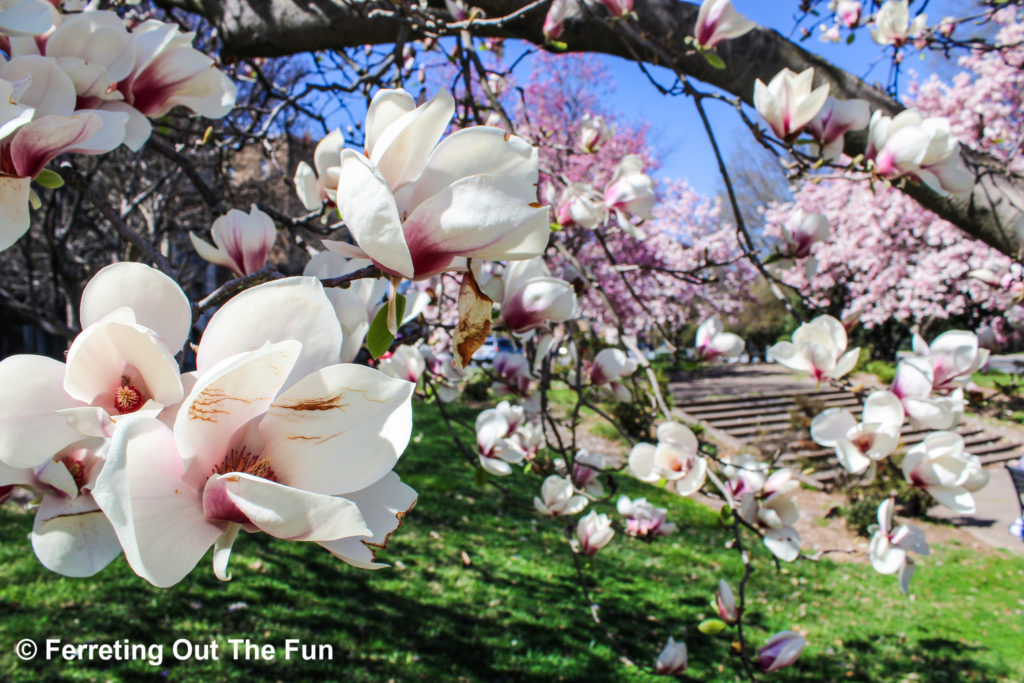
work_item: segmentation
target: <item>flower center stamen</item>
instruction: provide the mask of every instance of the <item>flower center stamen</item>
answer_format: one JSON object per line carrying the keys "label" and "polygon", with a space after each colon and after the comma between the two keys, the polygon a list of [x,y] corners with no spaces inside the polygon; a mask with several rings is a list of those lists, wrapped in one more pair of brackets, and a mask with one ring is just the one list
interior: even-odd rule
{"label": "flower center stamen", "polygon": [[255,454],[242,446],[230,451],[223,461],[214,467],[211,475],[221,475],[233,472],[243,473],[276,482],[277,480],[276,474],[270,465],[269,459]]}
{"label": "flower center stamen", "polygon": [[114,403],[115,407],[120,414],[125,414],[134,412],[141,408],[144,402],[141,392],[129,383],[128,377],[122,377],[122,384],[115,389],[114,396]]}

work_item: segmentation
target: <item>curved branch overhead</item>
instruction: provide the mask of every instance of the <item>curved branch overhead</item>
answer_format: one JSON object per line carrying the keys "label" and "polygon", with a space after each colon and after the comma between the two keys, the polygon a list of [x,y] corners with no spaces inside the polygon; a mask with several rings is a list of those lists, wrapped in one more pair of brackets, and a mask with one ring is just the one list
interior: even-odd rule
{"label": "curved branch overhead", "polygon": [[[638,18],[629,22],[611,22],[602,8],[588,9],[567,21],[561,39],[571,51],[604,53],[666,67],[719,88],[751,104],[755,79],[767,81],[783,68],[800,71],[813,66],[817,83],[827,82],[838,99],[860,98],[892,115],[903,107],[878,89],[790,41],[772,29],[760,28],[717,47],[728,68],[718,71],[683,41],[693,31],[698,5],[674,0],[636,0],[634,10]],[[407,5],[377,2],[316,0],[157,0],[158,4],[199,14],[217,26],[228,54],[267,57],[396,41],[401,27],[412,37],[424,35],[423,15],[409,15]],[[942,196],[919,182],[905,182],[900,189],[925,207],[1003,253],[1016,257],[1022,245],[1013,228],[1024,211],[1024,179],[994,157],[965,147],[964,159],[977,178],[972,195],[961,200]],[[542,27],[547,3],[506,21],[492,19],[508,16],[528,3],[523,0],[473,0],[491,19],[472,25],[475,36],[523,39],[543,46]],[[847,136],[847,152],[854,156],[864,150],[865,135]],[[444,11],[438,8],[439,26],[443,28]]]}

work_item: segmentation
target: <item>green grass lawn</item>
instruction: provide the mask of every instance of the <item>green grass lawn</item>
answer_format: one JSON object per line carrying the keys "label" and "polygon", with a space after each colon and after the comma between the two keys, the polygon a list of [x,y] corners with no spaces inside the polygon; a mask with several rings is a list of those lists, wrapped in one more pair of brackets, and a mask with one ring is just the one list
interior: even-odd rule
{"label": "green grass lawn", "polygon": [[[356,571],[317,546],[245,535],[236,542],[231,564],[234,580],[225,584],[214,579],[208,557],[186,581],[172,589],[156,589],[135,576],[121,559],[92,579],[66,579],[47,573],[34,559],[27,538],[32,518],[9,504],[0,509],[2,521],[0,611],[0,680],[239,680],[449,681],[654,680],[623,662],[594,623],[581,597],[561,523],[538,518],[528,507],[538,483],[533,477],[511,477],[512,502],[492,487],[475,484],[474,473],[456,453],[433,406],[417,405],[413,443],[396,470],[420,492],[420,501],[381,558],[397,566],[376,572]],[[776,571],[758,546],[758,569],[749,584],[756,599],[749,614],[751,639],[759,643],[781,628],[805,628],[809,644],[797,665],[765,679],[820,681],[1024,681],[1024,560],[1006,554],[980,556],[960,547],[940,547],[920,562],[911,599],[900,594],[895,577],[878,575],[864,565],[800,562]],[[713,613],[708,603],[720,577],[736,582],[742,569],[713,512],[689,500],[669,496],[637,482],[627,482],[625,492],[667,506],[681,530],[651,546],[619,535],[593,559],[593,596],[603,622],[616,632],[630,658],[649,666],[668,636],[684,636],[690,649],[690,675],[696,680],[734,680],[738,664],[729,630],[714,636],[700,635],[695,625]],[[164,663],[19,661],[12,650],[21,638],[106,643],[123,640],[164,645]],[[170,648],[177,639],[219,644],[219,660],[176,662]],[[278,646],[275,661],[234,660],[227,640],[245,638]],[[284,640],[333,646],[333,660],[319,661],[284,660]],[[456,408],[455,413],[471,423],[474,412]]]}

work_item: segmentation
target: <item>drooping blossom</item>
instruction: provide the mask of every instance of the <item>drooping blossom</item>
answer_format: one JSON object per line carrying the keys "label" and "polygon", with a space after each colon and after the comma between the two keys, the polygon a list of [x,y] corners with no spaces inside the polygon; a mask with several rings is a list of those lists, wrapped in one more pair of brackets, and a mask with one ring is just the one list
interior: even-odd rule
{"label": "drooping blossom", "polygon": [[534,497],[534,508],[541,514],[547,516],[564,516],[576,514],[584,509],[588,503],[587,498],[574,492],[573,482],[569,478],[555,474],[547,476],[542,485],[540,497]]}
{"label": "drooping blossom", "polygon": [[253,204],[248,214],[235,208],[216,219],[211,227],[212,245],[189,232],[193,246],[201,257],[212,263],[227,267],[238,276],[250,274],[259,270],[266,264],[267,257],[276,239],[276,230],[272,218]]}
{"label": "drooping blossom", "polygon": [[736,11],[732,5],[731,0],[704,0],[699,9],[694,29],[694,36],[698,47],[707,50],[726,40],[741,36],[758,26]]}
{"label": "drooping blossom", "polygon": [[695,341],[697,355],[700,360],[712,361],[737,358],[742,354],[745,348],[745,341],[737,334],[725,332],[720,317],[715,315],[702,323],[698,328]]}
{"label": "drooping blossom", "polygon": [[905,594],[909,592],[909,584],[915,569],[914,559],[908,555],[908,550],[923,555],[930,555],[930,548],[921,529],[911,525],[902,525],[893,530],[894,499],[888,498],[880,504],[877,512],[878,524],[874,529],[869,548],[869,555],[874,569],[882,574],[890,574],[898,572],[901,589]]}
{"label": "drooping blossom", "polygon": [[656,199],[654,192],[652,179],[643,172],[644,162],[640,155],[627,155],[620,162],[604,191],[604,207],[616,216],[616,221],[622,230],[636,238],[643,238],[642,234],[631,220],[637,218],[644,220],[651,218]]}
{"label": "drooping blossom", "polygon": [[445,90],[417,108],[413,96],[403,90],[381,90],[373,97],[367,114],[365,155],[350,149],[341,150],[337,200],[338,210],[359,247],[381,269],[390,274],[419,281],[457,266],[456,259],[525,260],[542,254],[549,237],[548,208],[537,203],[536,188],[538,173],[537,150],[525,141],[498,128],[476,127],[459,130],[438,143],[454,112],[456,102]]}
{"label": "drooping blossom", "polygon": [[667,480],[669,489],[681,495],[690,495],[700,489],[705,481],[707,466],[705,459],[699,453],[699,442],[691,430],[684,425],[674,422],[665,422],[658,427],[657,432],[658,444],[654,445],[642,442],[635,445],[629,455],[629,468],[631,473],[643,482],[656,483],[662,479]]}
{"label": "drooping blossom", "polygon": [[826,84],[812,90],[814,71],[811,67],[798,74],[786,68],[781,71],[766,85],[759,79],[755,82],[754,101],[756,109],[768,124],[779,139],[790,142],[812,121],[822,108],[828,96],[829,88]]}
{"label": "drooping blossom", "polygon": [[827,161],[833,161],[839,158],[843,151],[844,137],[847,132],[861,130],[867,127],[870,121],[871,114],[868,102],[860,99],[838,100],[829,96],[820,110],[807,126],[807,132],[818,142],[818,154]]}
{"label": "drooping blossom", "polygon": [[426,367],[426,362],[422,353],[418,346],[403,344],[381,358],[378,367],[380,371],[389,376],[416,384]]}
{"label": "drooping blossom", "polygon": [[632,397],[628,387],[623,384],[621,380],[630,376],[638,369],[638,361],[619,349],[610,347],[597,352],[589,372],[591,382],[596,386],[608,385],[618,401],[629,401]]}
{"label": "drooping blossom", "polygon": [[562,36],[564,28],[564,23],[567,18],[578,14],[580,10],[578,0],[553,0],[545,17],[543,28],[544,37],[548,40],[555,40]]}
{"label": "drooping blossom", "polygon": [[846,331],[841,322],[831,316],[823,315],[801,325],[792,335],[792,341],[777,342],[769,350],[775,361],[793,370],[807,373],[819,382],[825,378],[838,379],[851,371],[856,364],[860,351],[859,347],[846,352],[848,339]]}
{"label": "drooping blossom", "polygon": [[719,587],[716,593],[716,607],[722,620],[729,624],[733,624],[738,621],[740,614],[740,610],[735,598],[735,596],[728,582],[723,579],[719,582]]}
{"label": "drooping blossom", "polygon": [[676,641],[673,637],[669,637],[668,641],[656,659],[656,672],[660,675],[674,675],[684,672],[688,666],[688,658],[686,645],[684,641]]}
{"label": "drooping blossom", "polygon": [[876,391],[869,395],[865,402],[860,424],[846,408],[829,408],[820,413],[811,421],[810,432],[812,439],[820,445],[834,448],[839,462],[847,471],[856,474],[866,471],[871,465],[892,453],[899,444],[900,432],[904,419],[904,410],[898,397],[889,391]]}
{"label": "drooping blossom", "polygon": [[786,630],[774,634],[758,652],[758,661],[763,671],[768,672],[776,671],[791,665],[798,659],[806,644],[805,638],[794,631]]}
{"label": "drooping blossom", "polygon": [[456,367],[453,361],[453,356],[447,352],[434,351],[428,346],[424,346],[421,350],[439,400],[444,403],[450,403],[456,400],[461,392],[461,384],[464,378],[464,371],[460,368]]}
{"label": "drooping blossom", "polygon": [[963,437],[955,432],[939,431],[927,435],[922,441],[907,452],[902,463],[902,470],[907,482],[914,486],[925,490],[940,503],[961,514],[972,514],[976,508],[972,494],[988,485],[989,473],[983,469],[977,456],[966,453]]}
{"label": "drooping blossom", "polygon": [[674,532],[678,526],[674,523],[666,522],[667,509],[655,507],[644,498],[631,499],[622,494],[617,501],[616,510],[627,520],[626,531],[631,536],[645,538],[668,535]]}
{"label": "drooping blossom", "polygon": [[294,178],[294,183],[298,197],[305,208],[310,211],[317,211],[327,202],[332,205],[336,203],[336,198],[340,173],[340,155],[344,145],[344,137],[339,129],[335,129],[318,142],[314,150],[314,166],[310,167],[305,161],[300,161],[297,166]]}
{"label": "drooping blossom", "polygon": [[582,119],[577,134],[577,146],[579,150],[588,153],[593,153],[600,149],[614,135],[614,127],[607,124],[603,116],[586,113]]}
{"label": "drooping blossom", "polygon": [[907,0],[887,0],[876,14],[874,18],[874,26],[871,30],[871,34],[874,41],[881,45],[891,45],[898,47],[905,45],[909,40],[918,36],[926,27],[927,17],[926,13],[920,13],[911,22]]}
{"label": "drooping blossom", "polygon": [[970,192],[974,183],[974,177],[966,167],[961,156],[958,141],[950,132],[948,119],[938,117],[926,118],[916,109],[907,109],[892,117],[886,116],[880,111],[874,111],[869,125],[868,144],[864,156],[873,161],[877,172],[883,177],[893,179],[908,175],[926,184],[940,194],[964,195]]}
{"label": "drooping blossom", "polygon": [[515,396],[522,399],[524,409],[532,413],[539,411],[540,404],[538,392],[534,391],[535,379],[531,371],[529,361],[521,354],[516,354],[501,352],[496,355],[493,364],[493,368],[496,377],[491,389],[499,396]]}
{"label": "drooping blossom", "polygon": [[580,545],[580,553],[587,556],[593,556],[611,540],[615,533],[612,527],[610,518],[605,514],[599,514],[593,510],[580,519],[576,527],[577,539]]}
{"label": "drooping blossom", "polygon": [[801,538],[795,527],[800,515],[796,504],[792,497],[793,492],[799,487],[799,483],[793,478],[791,470],[780,470],[775,472],[767,479],[759,490],[745,494],[740,501],[740,515],[747,522],[764,530],[764,545],[779,559],[787,562],[795,560],[799,554]]}
{"label": "drooping blossom", "polygon": [[549,323],[557,323],[572,319],[578,315],[579,309],[574,287],[569,282],[552,276],[541,257],[533,259],[514,262],[507,267],[503,276],[504,287],[501,302],[501,317],[506,326],[516,334],[523,334],[537,329]]}
{"label": "drooping blossom", "polygon": [[260,530],[282,539],[316,541],[345,561],[361,568],[377,568],[375,549],[383,546],[417,496],[391,471],[409,440],[412,385],[363,366],[336,363],[341,337],[340,326],[318,280],[298,276],[263,284],[238,294],[212,316],[200,341],[193,387],[178,411],[171,430],[164,422],[145,416],[132,416],[119,425],[92,495],[113,525],[132,570],[156,586],[171,586],[185,577],[212,546],[215,575],[226,581],[230,550],[239,530]]}

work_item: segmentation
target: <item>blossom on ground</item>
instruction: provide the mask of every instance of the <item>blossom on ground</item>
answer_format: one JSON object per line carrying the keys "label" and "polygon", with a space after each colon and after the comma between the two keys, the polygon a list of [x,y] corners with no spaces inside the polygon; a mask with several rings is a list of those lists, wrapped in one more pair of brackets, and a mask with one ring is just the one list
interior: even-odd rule
{"label": "blossom on ground", "polygon": [[257,271],[266,264],[267,256],[276,238],[276,229],[272,219],[253,204],[248,214],[235,208],[216,219],[211,227],[212,245],[189,232],[193,246],[201,257],[209,262],[227,267],[238,276],[250,274]]}
{"label": "blossom on ground", "polygon": [[755,83],[754,101],[757,111],[765,120],[779,139],[790,142],[810,123],[822,108],[828,96],[829,89],[826,84],[812,90],[814,73],[813,68],[809,68],[798,74],[784,67],[766,86],[759,78]]}
{"label": "blossom on ground", "polygon": [[908,554],[908,550],[923,555],[929,555],[930,549],[923,531],[917,527],[903,524],[896,529],[892,529],[894,504],[893,498],[888,498],[880,504],[877,513],[878,525],[868,530],[873,532],[869,547],[869,556],[875,570],[883,574],[890,574],[898,572],[901,589],[905,594],[909,592],[909,583],[914,571],[914,561]]}

